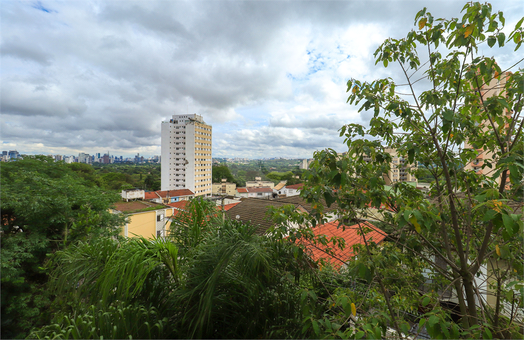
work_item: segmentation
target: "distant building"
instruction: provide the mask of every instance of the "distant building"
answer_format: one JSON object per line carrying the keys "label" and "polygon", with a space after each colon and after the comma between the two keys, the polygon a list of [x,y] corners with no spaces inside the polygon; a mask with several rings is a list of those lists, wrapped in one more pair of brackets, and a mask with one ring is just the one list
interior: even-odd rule
{"label": "distant building", "polygon": [[146,201],[133,201],[131,202],[116,202],[114,210],[111,211],[114,213],[122,213],[126,215],[126,222],[120,234],[125,237],[139,237],[150,238],[167,236],[171,222],[169,217],[173,216],[174,208],[160,204]]}
{"label": "distant building", "polygon": [[309,166],[313,160],[311,159],[307,160],[309,159],[305,159],[300,162],[299,169],[307,170],[309,167]]}
{"label": "distant building", "polygon": [[12,150],[8,152],[8,155],[10,160],[16,159],[20,157],[20,155],[16,150]]}
{"label": "distant building", "polygon": [[90,155],[85,153],[79,153],[78,159],[78,163],[90,163],[91,161]]}
{"label": "distant building", "polygon": [[288,185],[290,186],[286,186],[280,191],[283,191],[287,198],[288,197],[300,195],[300,191],[303,185],[303,183],[298,183],[300,184]]}
{"label": "distant building", "polygon": [[212,192],[212,127],[204,122],[202,116],[195,114],[190,114],[186,115],[173,115],[169,121],[162,122],[161,129],[161,190],[173,190],[186,188],[192,191],[197,196],[210,196]]}
{"label": "distant building", "polygon": [[390,154],[392,158],[391,165],[390,169],[388,173],[383,175],[386,185],[390,185],[399,182],[417,182],[417,178],[410,172],[417,168],[417,166],[408,164],[407,160],[401,156],[399,156],[396,149],[386,148],[385,151]]}
{"label": "distant building", "polygon": [[159,203],[173,203],[185,200],[188,200],[195,197],[194,193],[188,189],[181,189],[177,190],[157,191],[150,192],[146,192],[144,199]]}
{"label": "distant building", "polygon": [[272,197],[273,195],[273,189],[269,187],[245,187],[243,188],[237,188],[236,190],[237,194],[236,195],[237,197],[252,198],[263,198],[268,199]]}
{"label": "distant building", "polygon": [[255,177],[255,181],[247,181],[246,183],[246,187],[267,187],[274,188],[274,183],[271,181],[263,181],[262,182],[261,177]]}
{"label": "distant building", "polygon": [[121,195],[123,200],[127,201],[126,202],[130,200],[144,200],[145,196],[145,191],[140,189],[129,189],[127,190],[122,190]]}
{"label": "distant building", "polygon": [[222,183],[213,183],[212,186],[212,194],[215,195],[221,195],[234,196],[236,193],[236,184],[234,183],[228,183],[224,179]]}
{"label": "distant building", "polygon": [[282,181],[278,183],[273,189],[274,194],[279,195],[285,195],[285,191],[282,189],[284,189],[287,182],[288,181]]}
{"label": "distant building", "polygon": [[[484,174],[492,177],[496,170],[495,168],[483,167],[486,161],[496,164],[493,153],[481,148],[477,150],[477,157],[465,165],[464,170],[471,170],[476,172],[476,174]],[[481,90],[482,97],[485,99],[494,96],[504,94],[505,85],[510,75],[511,74],[507,72],[498,77],[491,79],[490,83],[483,86]],[[482,131],[486,132],[492,128],[489,121],[484,121],[481,124]],[[464,144],[464,149],[474,149],[474,146],[470,144],[467,139]],[[511,113],[505,109],[506,114],[511,118]],[[496,181],[500,184],[500,176]],[[495,126],[498,125],[494,122]]]}

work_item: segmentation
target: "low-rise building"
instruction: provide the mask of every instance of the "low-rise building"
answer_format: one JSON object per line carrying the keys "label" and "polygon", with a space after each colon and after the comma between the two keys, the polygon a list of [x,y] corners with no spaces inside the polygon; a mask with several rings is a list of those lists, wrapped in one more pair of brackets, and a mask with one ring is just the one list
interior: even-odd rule
{"label": "low-rise building", "polygon": [[273,195],[273,189],[269,187],[246,187],[242,188],[237,188],[236,191],[236,197],[251,198],[264,198],[268,199],[272,197]]}
{"label": "low-rise building", "polygon": [[129,189],[127,190],[122,190],[121,194],[122,198],[123,199],[127,202],[130,200],[144,200],[145,198],[145,191],[141,189]]}
{"label": "low-rise building", "polygon": [[164,203],[164,204],[177,202],[183,200],[188,200],[195,197],[194,193],[188,189],[180,189],[178,190],[171,190],[161,191],[161,190],[150,192],[145,192],[145,200],[149,200],[158,203]]}
{"label": "low-rise building", "polygon": [[262,181],[261,177],[255,177],[255,181],[248,181],[246,182],[246,186],[247,188],[258,187],[268,187],[272,189],[273,189],[275,185],[274,184],[272,181]]}
{"label": "low-rise building", "polygon": [[147,201],[133,201],[129,202],[119,202],[115,204],[115,209],[112,210],[113,213],[122,213],[126,215],[126,222],[120,234],[125,237],[142,237],[146,238],[163,237],[167,235],[171,223],[169,219],[173,214],[173,208],[168,206]]}
{"label": "low-rise building", "polygon": [[282,181],[278,183],[273,189],[274,194],[278,195],[279,196],[285,195],[284,188],[287,182],[288,181]]}
{"label": "low-rise building", "polygon": [[236,183],[223,182],[221,183],[213,183],[212,186],[212,194],[215,195],[220,195],[235,196],[236,192]]}
{"label": "low-rise building", "polygon": [[303,183],[298,183],[300,184],[296,184],[287,186],[282,190],[287,197],[300,195],[300,189],[303,187]]}

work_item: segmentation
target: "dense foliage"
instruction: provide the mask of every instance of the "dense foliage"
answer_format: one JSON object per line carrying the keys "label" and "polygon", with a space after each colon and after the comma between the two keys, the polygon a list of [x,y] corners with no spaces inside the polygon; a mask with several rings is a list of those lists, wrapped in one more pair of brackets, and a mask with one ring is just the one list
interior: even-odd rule
{"label": "dense foliage", "polygon": [[[190,204],[191,219],[180,218],[177,225],[180,230],[167,239],[126,239],[100,238],[83,241],[57,253],[49,265],[53,279],[48,287],[59,297],[55,303],[55,317],[51,323],[33,332],[30,337],[77,338],[103,337],[134,338],[267,338],[300,337],[302,312],[300,307],[304,288],[311,283],[311,268],[301,252],[291,243],[275,237],[257,236],[253,227],[214,216],[215,211],[213,204],[196,198]],[[86,318],[82,324],[79,317]]]}
{"label": "dense foliage", "polygon": [[[356,124],[345,125],[340,131],[349,149],[345,157],[332,150],[317,152],[301,195],[312,201],[324,200],[329,204],[336,203],[338,215],[347,221],[373,218],[388,226],[395,246],[386,246],[381,250],[368,245],[361,250],[359,258],[349,265],[368,286],[365,294],[354,298],[364,307],[357,325],[365,337],[385,337],[389,332],[406,335],[416,319],[419,328],[438,338],[505,338],[522,337],[523,279],[523,224],[521,198],[523,167],[522,109],[524,90],[524,76],[521,69],[502,70],[494,59],[477,55],[480,44],[490,48],[513,44],[519,49],[524,34],[521,19],[507,37],[503,31],[505,20],[502,12],[494,13],[490,4],[468,3],[461,19],[436,19],[424,8],[414,19],[418,29],[408,33],[406,38],[386,40],[375,52],[376,62],[386,67],[398,66],[406,78],[399,83],[389,78],[366,83],[352,78],[347,84],[348,102],[373,113],[369,128]],[[397,181],[391,190],[385,190],[385,174],[396,167],[385,147],[394,148],[405,161],[404,165],[413,172],[420,163],[431,175],[430,199],[412,186]],[[465,165],[475,161],[479,155],[486,155],[478,170],[466,170]],[[319,203],[311,223],[321,223],[325,216]],[[368,299],[379,302],[370,306]]]}
{"label": "dense foliage", "polygon": [[2,219],[1,240],[2,338],[24,337],[30,328],[50,316],[47,313],[52,296],[43,288],[48,279],[48,275],[43,266],[48,255],[78,240],[113,235],[121,222],[119,218],[109,213],[108,209],[112,203],[118,200],[118,196],[104,192],[78,175],[65,165],[44,157],[26,159],[15,162],[3,163],[1,171],[1,196],[0,207]]}

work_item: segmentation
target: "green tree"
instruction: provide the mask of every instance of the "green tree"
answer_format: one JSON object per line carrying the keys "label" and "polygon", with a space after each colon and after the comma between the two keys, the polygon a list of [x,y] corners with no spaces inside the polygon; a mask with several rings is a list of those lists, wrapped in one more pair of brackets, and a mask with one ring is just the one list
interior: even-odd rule
{"label": "green tree", "polygon": [[2,164],[1,184],[2,188],[0,206],[2,217],[1,251],[2,325],[2,338],[26,337],[28,329],[50,316],[47,314],[51,296],[42,288],[49,277],[42,267],[48,255],[79,239],[104,235],[113,235],[122,221],[115,215],[109,213],[108,209],[119,196],[102,192],[99,188],[86,186],[86,182],[63,163],[56,163],[50,158],[38,157],[34,159],[26,159]]}
{"label": "green tree", "polygon": [[[515,318],[515,309],[522,307],[523,291],[523,233],[522,212],[515,209],[513,188],[522,186],[523,165],[522,110],[524,86],[524,77],[521,69],[501,69],[494,58],[477,55],[480,44],[491,48],[514,44],[517,51],[523,42],[522,18],[507,37],[503,31],[505,20],[502,12],[494,13],[490,4],[469,3],[464,6],[462,19],[435,19],[425,8],[415,16],[416,30],[410,31],[404,39],[387,39],[375,52],[376,62],[386,67],[398,67],[405,76],[399,85],[391,77],[366,83],[352,78],[348,83],[349,102],[373,113],[369,128],[356,124],[345,125],[341,130],[348,148],[347,156],[340,157],[333,149],[315,153],[315,159],[306,175],[307,181],[301,195],[312,201],[325,200],[328,204],[337,203],[338,213],[344,220],[357,221],[362,218],[371,218],[369,207],[376,209],[393,231],[391,236],[401,251],[423,260],[419,270],[427,267],[427,279],[434,283],[418,302],[411,297],[399,305],[395,301],[401,298],[388,281],[387,270],[393,259],[368,247],[369,261],[360,262],[357,273],[367,282],[373,282],[387,311],[379,314],[365,313],[357,324],[362,332],[360,336],[385,336],[386,325],[392,327],[399,333],[407,333],[407,320],[402,311],[410,308],[427,310],[420,320],[433,337],[523,337]],[[393,166],[386,147],[393,147],[413,170],[421,163],[429,170],[433,179],[430,200],[411,186],[403,183],[395,183],[391,191],[384,190],[384,176]],[[439,295],[447,289],[457,295],[459,324],[449,318],[449,311],[442,309]],[[488,268],[492,276],[490,282],[495,303],[490,307],[482,297],[487,287],[480,287],[476,278],[482,275],[482,268]],[[493,161],[484,161],[484,174],[464,169],[464,165],[475,160],[480,152],[493,154]],[[317,204],[314,224],[324,221],[322,206]],[[405,268],[405,264],[397,261],[398,268]],[[466,142],[474,147],[464,147]],[[380,328],[379,333],[370,332]]]}
{"label": "green tree", "polygon": [[212,182],[215,183],[221,183],[222,179],[226,179],[227,181],[232,183],[236,181],[235,180],[230,170],[227,166],[228,165],[222,165],[220,166],[213,166],[212,169]]}
{"label": "green tree", "polygon": [[60,298],[55,302],[55,317],[50,324],[33,331],[30,336],[34,338],[56,337],[71,338],[130,338],[267,338],[297,337],[300,333],[302,311],[301,307],[305,291],[299,283],[306,282],[311,272],[310,264],[296,246],[278,236],[258,236],[255,227],[215,217],[216,208],[200,198],[191,201],[188,208],[189,213],[186,217],[177,215],[172,239],[127,239],[99,238],[77,243],[57,253],[49,263],[53,280],[47,287]]}

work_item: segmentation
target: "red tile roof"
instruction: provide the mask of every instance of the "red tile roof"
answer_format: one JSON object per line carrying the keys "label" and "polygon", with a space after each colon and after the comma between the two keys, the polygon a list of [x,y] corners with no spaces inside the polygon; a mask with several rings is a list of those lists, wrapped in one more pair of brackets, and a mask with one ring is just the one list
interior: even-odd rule
{"label": "red tile roof", "polygon": [[158,191],[150,192],[146,192],[145,195],[145,199],[149,199],[164,198],[168,197],[168,193],[170,198],[171,197],[190,196],[194,195],[194,194],[191,190],[187,189],[180,189],[178,190]]}
{"label": "red tile roof", "polygon": [[238,203],[233,203],[225,205],[224,206],[224,210],[227,211],[234,207],[235,206],[241,203],[242,202],[236,202]]}
{"label": "red tile roof", "polygon": [[252,193],[267,192],[271,192],[272,194],[273,190],[269,187],[250,187],[246,189],[248,190],[248,192]]}
{"label": "red tile roof", "polygon": [[167,205],[175,208],[178,209],[184,210],[186,206],[189,202],[188,200],[183,200],[178,202],[168,203]]}
{"label": "red tile roof", "polygon": [[299,183],[299,184],[290,185],[285,187],[287,189],[301,189],[303,187],[303,183]]}
{"label": "red tile roof", "polygon": [[145,192],[145,194],[144,199],[148,200],[160,198],[156,193],[157,192]]}
{"label": "red tile roof", "polygon": [[[325,246],[319,243],[315,244],[305,240],[301,241],[310,253],[311,258],[316,261],[322,259],[332,264],[335,268],[339,268],[343,264],[350,258],[355,255],[353,251],[353,246],[357,244],[364,244],[364,238],[361,234],[361,230],[358,224],[350,226],[339,225],[339,221],[334,221],[318,226],[313,229],[315,236],[324,235],[329,239],[334,236],[343,238],[345,241],[345,246],[342,251],[338,246],[334,246],[331,241]],[[381,243],[385,238],[387,234],[382,231],[368,222],[365,222],[359,225],[364,229],[368,228],[372,230],[365,234],[367,242]],[[325,251],[329,248],[334,255],[329,254]]]}
{"label": "red tile roof", "polygon": [[248,193],[248,192],[247,188],[243,187],[245,188],[238,188],[236,189],[238,193]]}

